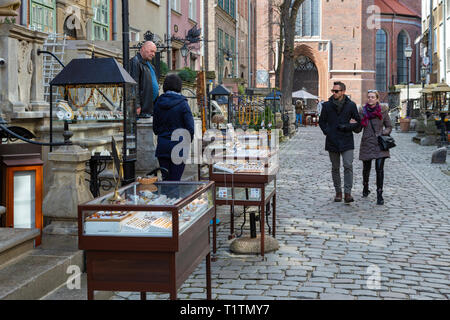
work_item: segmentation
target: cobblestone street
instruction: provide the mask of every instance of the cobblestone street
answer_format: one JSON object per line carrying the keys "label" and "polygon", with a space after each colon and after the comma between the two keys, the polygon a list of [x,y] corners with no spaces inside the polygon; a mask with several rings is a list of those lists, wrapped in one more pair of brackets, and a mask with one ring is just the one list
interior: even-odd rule
{"label": "cobblestone street", "polygon": [[[384,206],[376,206],[375,171],[373,167],[370,182],[371,193],[368,198],[362,198],[362,162],[357,159],[361,134],[355,136],[354,185],[352,193],[356,201],[349,205],[333,202],[334,190],[331,178],[331,164],[327,153],[324,149],[325,138],[318,127],[301,128],[293,138],[281,146],[280,169],[277,179],[277,228],[276,237],[281,249],[265,255],[264,261],[260,256],[232,254],[229,249],[229,207],[221,207],[217,215],[222,221],[218,227],[218,232],[216,261],[212,262],[212,289],[213,299],[407,299],[450,299],[450,199],[450,176],[444,173],[448,169],[448,165],[431,164],[431,153],[437,147],[421,147],[410,140],[416,133],[392,132],[397,143],[385,165]],[[184,284],[177,294],[180,299],[206,299],[205,263],[202,263]],[[113,299],[140,299],[139,293],[117,292]],[[169,295],[148,293],[148,299],[168,299]],[[242,215],[238,209],[235,229],[239,228],[242,222]],[[378,270],[380,277],[379,288],[372,280]]]}

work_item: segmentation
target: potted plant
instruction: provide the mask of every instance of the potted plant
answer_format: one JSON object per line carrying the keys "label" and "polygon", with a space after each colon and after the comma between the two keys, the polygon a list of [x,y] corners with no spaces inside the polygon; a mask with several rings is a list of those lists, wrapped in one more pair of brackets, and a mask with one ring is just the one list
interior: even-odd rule
{"label": "potted plant", "polygon": [[402,117],[400,120],[400,126],[401,132],[408,132],[410,128],[411,117]]}

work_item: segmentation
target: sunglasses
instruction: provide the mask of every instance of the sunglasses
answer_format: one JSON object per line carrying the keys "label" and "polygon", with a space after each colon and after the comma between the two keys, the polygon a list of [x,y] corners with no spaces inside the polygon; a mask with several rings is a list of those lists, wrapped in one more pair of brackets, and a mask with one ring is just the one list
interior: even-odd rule
{"label": "sunglasses", "polygon": [[332,93],[337,93],[343,91],[341,90],[331,90]]}
{"label": "sunglasses", "polygon": [[378,91],[376,90],[368,90],[368,93],[378,93]]}

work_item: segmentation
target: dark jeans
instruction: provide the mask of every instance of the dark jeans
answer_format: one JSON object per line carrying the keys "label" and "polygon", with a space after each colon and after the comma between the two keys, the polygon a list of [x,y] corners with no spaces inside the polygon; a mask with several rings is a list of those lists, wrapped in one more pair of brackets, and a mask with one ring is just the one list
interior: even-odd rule
{"label": "dark jeans", "polygon": [[172,162],[170,158],[162,158],[158,157],[159,164],[161,168],[163,168],[167,169],[167,173],[166,171],[162,171],[162,175],[163,181],[180,181],[183,174],[185,168],[185,164],[183,163],[177,165]]}

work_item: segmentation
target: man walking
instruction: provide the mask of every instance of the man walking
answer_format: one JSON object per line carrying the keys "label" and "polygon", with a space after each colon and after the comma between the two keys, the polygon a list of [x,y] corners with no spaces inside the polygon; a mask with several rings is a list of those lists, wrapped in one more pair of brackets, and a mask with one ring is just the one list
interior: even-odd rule
{"label": "man walking", "polygon": [[295,121],[296,127],[298,127],[302,125],[302,118],[303,106],[303,102],[301,100],[297,100],[296,103],[295,107],[296,115],[296,123]]}
{"label": "man walking", "polygon": [[137,53],[135,57],[130,60],[130,74],[138,84],[136,90],[138,90],[135,95],[136,99],[136,114],[142,118],[148,118],[152,116],[153,112],[153,106],[158,96],[159,90],[158,82],[155,70],[150,61],[152,60],[156,53],[157,49],[156,45],[151,41],[146,41],[142,46],[139,53]]}
{"label": "man walking", "polygon": [[332,177],[336,193],[334,201],[338,202],[342,201],[342,192],[340,170],[340,159],[342,156],[344,171],[344,191],[345,195],[344,200],[346,204],[354,201],[351,192],[353,184],[353,158],[354,146],[353,131],[358,131],[360,127],[360,117],[355,103],[351,101],[349,97],[345,95],[346,87],[344,83],[339,81],[334,83],[332,91],[333,95],[329,99],[329,101],[323,103],[319,123],[320,128],[326,136],[326,141],[325,150],[329,151],[329,155],[332,165]]}

